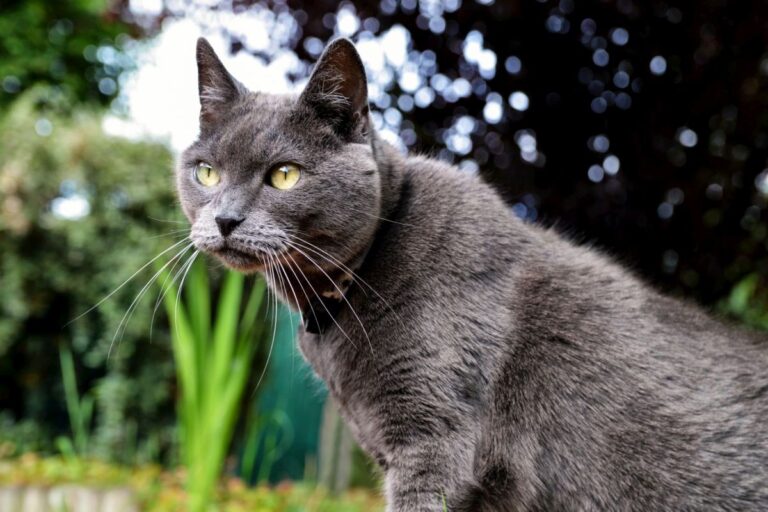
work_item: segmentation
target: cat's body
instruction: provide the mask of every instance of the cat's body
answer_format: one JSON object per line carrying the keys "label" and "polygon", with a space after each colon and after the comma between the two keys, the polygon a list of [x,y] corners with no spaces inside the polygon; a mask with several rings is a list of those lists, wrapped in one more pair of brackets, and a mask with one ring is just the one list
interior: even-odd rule
{"label": "cat's body", "polygon": [[357,273],[390,303],[386,305],[363,286],[353,287],[347,296],[371,338],[370,348],[357,318],[346,308],[335,318],[357,347],[336,328],[320,336],[304,333],[301,339],[302,352],[329,387],[361,445],[387,469],[389,500],[403,510],[417,510],[414,499],[430,493],[436,511],[443,492],[450,507],[465,499],[467,510],[516,510],[765,510],[768,505],[768,345],[756,336],[725,327],[695,309],[659,295],[595,251],[572,245],[550,232],[521,223],[487,186],[448,166],[418,157],[395,162],[402,174],[403,199],[382,224],[371,253]]}
{"label": "cat's body", "polygon": [[[223,175],[221,189],[203,190],[179,173],[182,202],[193,224],[193,241],[237,268],[264,271],[275,293],[307,317],[328,314],[319,334],[303,331],[299,343],[305,356],[326,384],[359,442],[384,468],[389,511],[397,511],[662,510],[768,510],[768,343],[764,338],[722,325],[696,309],[656,293],[605,257],[517,219],[494,191],[478,179],[432,159],[401,156],[368,129],[365,96],[360,97],[360,68],[351,44],[341,41],[331,46],[300,99],[247,94],[211,60],[209,48],[199,47],[203,128],[201,139],[185,154],[182,172],[197,162],[217,161]],[[271,151],[305,163],[300,187],[278,192],[263,186],[265,171],[283,160],[269,156]],[[319,297],[336,297],[338,312],[325,306]],[[348,290],[340,278],[352,269],[356,277]],[[229,114],[211,122],[215,108]],[[222,228],[238,219],[234,231]]]}

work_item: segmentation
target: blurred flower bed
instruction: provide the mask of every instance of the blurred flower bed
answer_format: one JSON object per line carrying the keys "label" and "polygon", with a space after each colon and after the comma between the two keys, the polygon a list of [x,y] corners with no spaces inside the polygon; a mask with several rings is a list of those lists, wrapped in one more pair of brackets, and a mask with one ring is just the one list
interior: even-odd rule
{"label": "blurred flower bed", "polygon": [[[167,471],[156,465],[131,467],[109,464],[102,461],[60,457],[43,457],[29,453],[16,458],[0,457],[0,487],[51,487],[70,484],[97,488],[126,487],[134,492],[141,511],[149,512],[167,512],[187,509],[187,495],[184,490],[185,471],[181,470]],[[293,512],[312,511],[357,512],[383,510],[383,500],[375,491],[364,489],[353,489],[335,497],[321,488],[309,483],[283,483],[273,486],[248,487],[239,478],[228,478],[221,482],[211,509],[220,512],[231,512],[288,511]],[[8,451],[8,447],[0,446],[0,451]]]}

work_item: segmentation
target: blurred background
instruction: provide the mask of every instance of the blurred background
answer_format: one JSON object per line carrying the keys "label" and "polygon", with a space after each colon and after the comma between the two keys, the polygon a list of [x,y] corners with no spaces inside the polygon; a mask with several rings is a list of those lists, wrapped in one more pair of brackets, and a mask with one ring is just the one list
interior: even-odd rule
{"label": "blurred background", "polygon": [[[527,221],[552,226],[573,239],[603,249],[665,292],[697,302],[716,313],[756,328],[768,329],[768,4],[761,0],[573,0],[226,1],[207,0],[5,0],[0,4],[0,487],[105,481],[133,489],[134,501],[147,510],[184,510],[184,481],[193,464],[181,399],[190,388],[179,385],[183,337],[174,337],[172,326],[180,321],[163,304],[161,276],[177,286],[176,271],[191,269],[196,289],[206,290],[213,305],[228,295],[225,273],[213,262],[171,259],[175,251],[162,253],[184,238],[186,226],[173,193],[173,158],[197,136],[196,37],[207,36],[234,76],[255,91],[298,92],[327,42],[342,35],[355,42],[367,68],[374,126],[402,151],[423,152],[480,175],[502,193],[513,212]],[[294,349],[292,334],[298,319],[261,294],[251,369],[239,391],[230,435],[223,436],[223,462],[212,464],[226,475],[227,483],[216,495],[222,504],[257,504],[265,510],[370,510],[379,507],[376,470],[354,446],[325,400],[323,388]],[[247,279],[237,307],[261,292],[255,279]],[[166,477],[172,496],[146,482]],[[210,385],[205,368],[197,368],[201,388]],[[194,308],[196,298],[182,295],[182,307]],[[170,277],[155,264],[169,259]]]}

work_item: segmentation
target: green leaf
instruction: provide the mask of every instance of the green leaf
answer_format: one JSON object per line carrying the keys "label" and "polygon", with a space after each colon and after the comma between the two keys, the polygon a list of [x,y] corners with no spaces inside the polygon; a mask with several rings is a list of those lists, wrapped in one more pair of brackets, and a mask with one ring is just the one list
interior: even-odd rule
{"label": "green leaf", "polygon": [[736,285],[731,292],[728,301],[728,307],[730,311],[738,315],[743,315],[747,310],[751,299],[757,286],[759,276],[756,274],[751,274]]}
{"label": "green leaf", "polygon": [[179,286],[185,287],[183,298],[165,270],[161,272],[160,286],[165,294],[163,299],[171,325],[171,338],[181,394],[179,408],[182,459],[187,467],[187,488],[190,494],[190,511],[197,512],[205,510],[213,494],[217,480],[222,471],[240,413],[239,407],[252,367],[252,360],[266,324],[264,308],[265,283],[261,279],[251,288],[242,315],[241,308],[244,301],[244,276],[233,272],[226,272],[217,300],[215,322],[211,322],[211,284],[202,258],[190,267],[187,280],[181,280]]}

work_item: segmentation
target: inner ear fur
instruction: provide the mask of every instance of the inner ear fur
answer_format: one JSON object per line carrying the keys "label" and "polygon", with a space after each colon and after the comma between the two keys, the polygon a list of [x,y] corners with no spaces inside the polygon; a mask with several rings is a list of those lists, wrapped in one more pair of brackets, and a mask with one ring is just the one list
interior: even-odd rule
{"label": "inner ear fur", "polygon": [[364,66],[352,42],[342,37],[330,43],[320,58],[301,97],[303,103],[313,109],[320,118],[329,123],[336,133],[344,138],[353,139],[366,136],[368,129],[368,106],[367,85]]}
{"label": "inner ear fur", "polygon": [[213,124],[223,118],[227,113],[230,107],[246,90],[226,69],[211,46],[205,38],[198,38],[196,52],[198,72],[198,86],[201,109],[200,114],[201,125]]}

